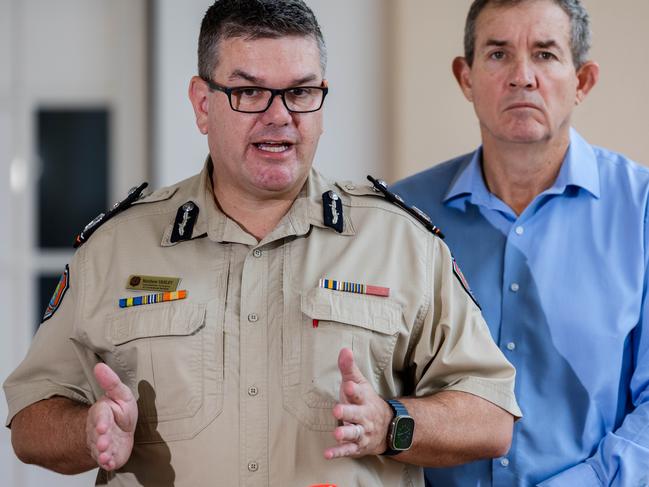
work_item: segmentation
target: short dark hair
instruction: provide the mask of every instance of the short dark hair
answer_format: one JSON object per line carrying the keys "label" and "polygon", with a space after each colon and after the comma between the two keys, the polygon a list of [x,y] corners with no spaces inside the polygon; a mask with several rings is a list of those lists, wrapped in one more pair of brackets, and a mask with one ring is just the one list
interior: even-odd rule
{"label": "short dark hair", "polygon": [[[573,62],[576,68],[581,67],[586,61],[591,45],[591,36],[590,19],[586,10],[579,0],[551,0],[564,10],[570,19],[571,25],[571,47]],[[464,45],[465,57],[470,67],[473,62],[475,53],[476,29],[477,20],[480,14],[487,6],[492,5],[496,7],[501,7],[514,6],[530,0],[475,0],[471,6],[466,20],[464,38]]]}
{"label": "short dark hair", "polygon": [[219,61],[219,44],[222,39],[241,37],[246,39],[277,38],[287,36],[296,36],[313,37],[319,48],[321,69],[324,75],[326,67],[326,47],[320,27],[312,10],[301,0],[217,0],[207,10],[202,21],[198,45],[198,74],[205,79],[210,78]]}

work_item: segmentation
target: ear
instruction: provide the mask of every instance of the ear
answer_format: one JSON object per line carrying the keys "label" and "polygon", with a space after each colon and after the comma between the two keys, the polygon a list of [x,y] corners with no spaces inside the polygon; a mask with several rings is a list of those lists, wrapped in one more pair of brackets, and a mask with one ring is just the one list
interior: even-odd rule
{"label": "ear", "polygon": [[471,69],[465,57],[456,57],[452,63],[452,71],[457,82],[468,101],[473,102],[472,87],[471,79],[470,77]]}
{"label": "ear", "polygon": [[598,82],[600,69],[598,63],[591,61],[586,61],[577,71],[577,76],[578,82],[575,103],[577,105],[583,101],[591,90]]}
{"label": "ear", "polygon": [[189,97],[195,114],[197,127],[202,134],[207,134],[208,130],[208,120],[209,106],[208,95],[210,91],[206,82],[198,76],[193,76],[190,81],[188,92]]}

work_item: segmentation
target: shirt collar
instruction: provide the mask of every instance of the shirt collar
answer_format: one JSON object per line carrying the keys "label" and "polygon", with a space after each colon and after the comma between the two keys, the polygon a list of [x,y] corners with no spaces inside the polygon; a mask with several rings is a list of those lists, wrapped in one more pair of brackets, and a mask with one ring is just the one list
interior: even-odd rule
{"label": "shirt collar", "polygon": [[[217,242],[227,242],[257,245],[257,240],[243,229],[239,224],[224,214],[215,201],[212,182],[213,164],[208,155],[201,173],[178,185],[176,196],[182,201],[181,205],[188,201],[192,201],[199,207],[199,213],[191,235],[192,239],[207,235],[210,240]],[[292,235],[303,235],[310,231],[311,225],[335,231],[324,224],[322,194],[333,189],[341,197],[344,209],[343,213],[344,223],[343,235],[350,235],[354,233],[349,214],[349,197],[339,191],[317,171],[313,167],[302,189],[293,204],[275,228],[260,243],[266,243]],[[162,242],[164,246],[174,245],[170,240],[174,222],[173,220],[165,231]]]}
{"label": "shirt collar", "polygon": [[[596,158],[592,148],[575,130],[570,128],[570,144],[559,173],[553,185],[543,193],[548,194],[561,194],[570,186],[582,188],[598,199],[600,195],[599,169]],[[477,205],[493,207],[498,206],[500,202],[491,194],[486,186],[482,171],[482,147],[480,147],[462,164],[444,197],[443,202],[450,205],[453,200],[468,196],[470,202]]]}
{"label": "shirt collar", "polygon": [[301,191],[292,206],[276,227],[264,240],[275,240],[286,236],[295,235],[299,236],[305,234],[314,226],[335,232],[335,230],[325,225],[324,220],[322,195],[326,192],[333,191],[341,198],[343,206],[343,230],[342,235],[353,235],[354,231],[350,215],[349,196],[345,193],[340,191],[329,181],[320,174],[315,168],[311,168],[309,175]]}
{"label": "shirt collar", "polygon": [[572,186],[581,188],[589,192],[594,198],[600,198],[600,186],[599,169],[596,157],[592,148],[572,127],[570,130],[570,145],[560,171],[555,182],[552,187],[548,189],[546,193],[555,194],[563,193],[567,187]]}

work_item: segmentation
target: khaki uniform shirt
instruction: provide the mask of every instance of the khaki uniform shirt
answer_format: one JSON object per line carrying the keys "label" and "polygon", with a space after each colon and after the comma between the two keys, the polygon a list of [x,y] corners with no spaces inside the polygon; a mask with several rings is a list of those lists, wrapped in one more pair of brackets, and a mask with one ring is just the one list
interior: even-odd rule
{"label": "khaki uniform shirt", "polygon": [[[361,371],[382,397],[425,396],[442,390],[469,391],[520,417],[513,393],[515,371],[494,344],[479,311],[454,274],[449,249],[418,222],[365,185],[330,184],[313,169],[301,193],[277,227],[259,242],[219,210],[213,199],[209,161],[201,174],[156,192],[104,224],[75,255],[69,267],[69,288],[58,311],[39,328],[27,357],[4,384],[10,410],[7,425],[19,410],[46,397],[63,396],[91,405],[102,393],[91,373],[96,362],[105,361],[137,395],[139,415],[133,452],[127,464],[116,473],[99,472],[97,485],[126,486],[301,486],[325,483],[347,486],[423,486],[422,469],[381,456],[325,461],[323,451],[336,443],[331,432],[338,425],[331,412],[339,393],[338,353],[342,347],[351,347]],[[120,309],[118,299],[144,294],[125,289],[129,275],[181,277],[179,289],[187,289],[187,299]],[[178,209],[189,200],[200,208],[190,241],[170,242]],[[343,201],[344,230],[341,234],[323,224],[322,193],[334,189]],[[321,278],[389,287],[389,297],[350,293],[318,287]]]}

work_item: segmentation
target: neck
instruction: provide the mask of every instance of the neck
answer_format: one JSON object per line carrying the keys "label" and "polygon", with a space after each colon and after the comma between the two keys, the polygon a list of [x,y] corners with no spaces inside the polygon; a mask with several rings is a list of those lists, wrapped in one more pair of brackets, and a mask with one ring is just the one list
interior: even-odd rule
{"label": "neck", "polygon": [[221,188],[213,179],[214,196],[216,203],[225,214],[236,222],[247,232],[260,241],[274,229],[282,218],[288,211],[299,194],[301,187],[292,192],[267,198],[259,198],[228,188]]}
{"label": "neck", "polygon": [[483,174],[489,191],[506,203],[517,215],[521,214],[538,195],[553,185],[559,172],[569,144],[569,136],[557,141],[545,141],[528,144],[513,144],[509,142],[503,142],[483,137],[483,159],[482,164]]}

